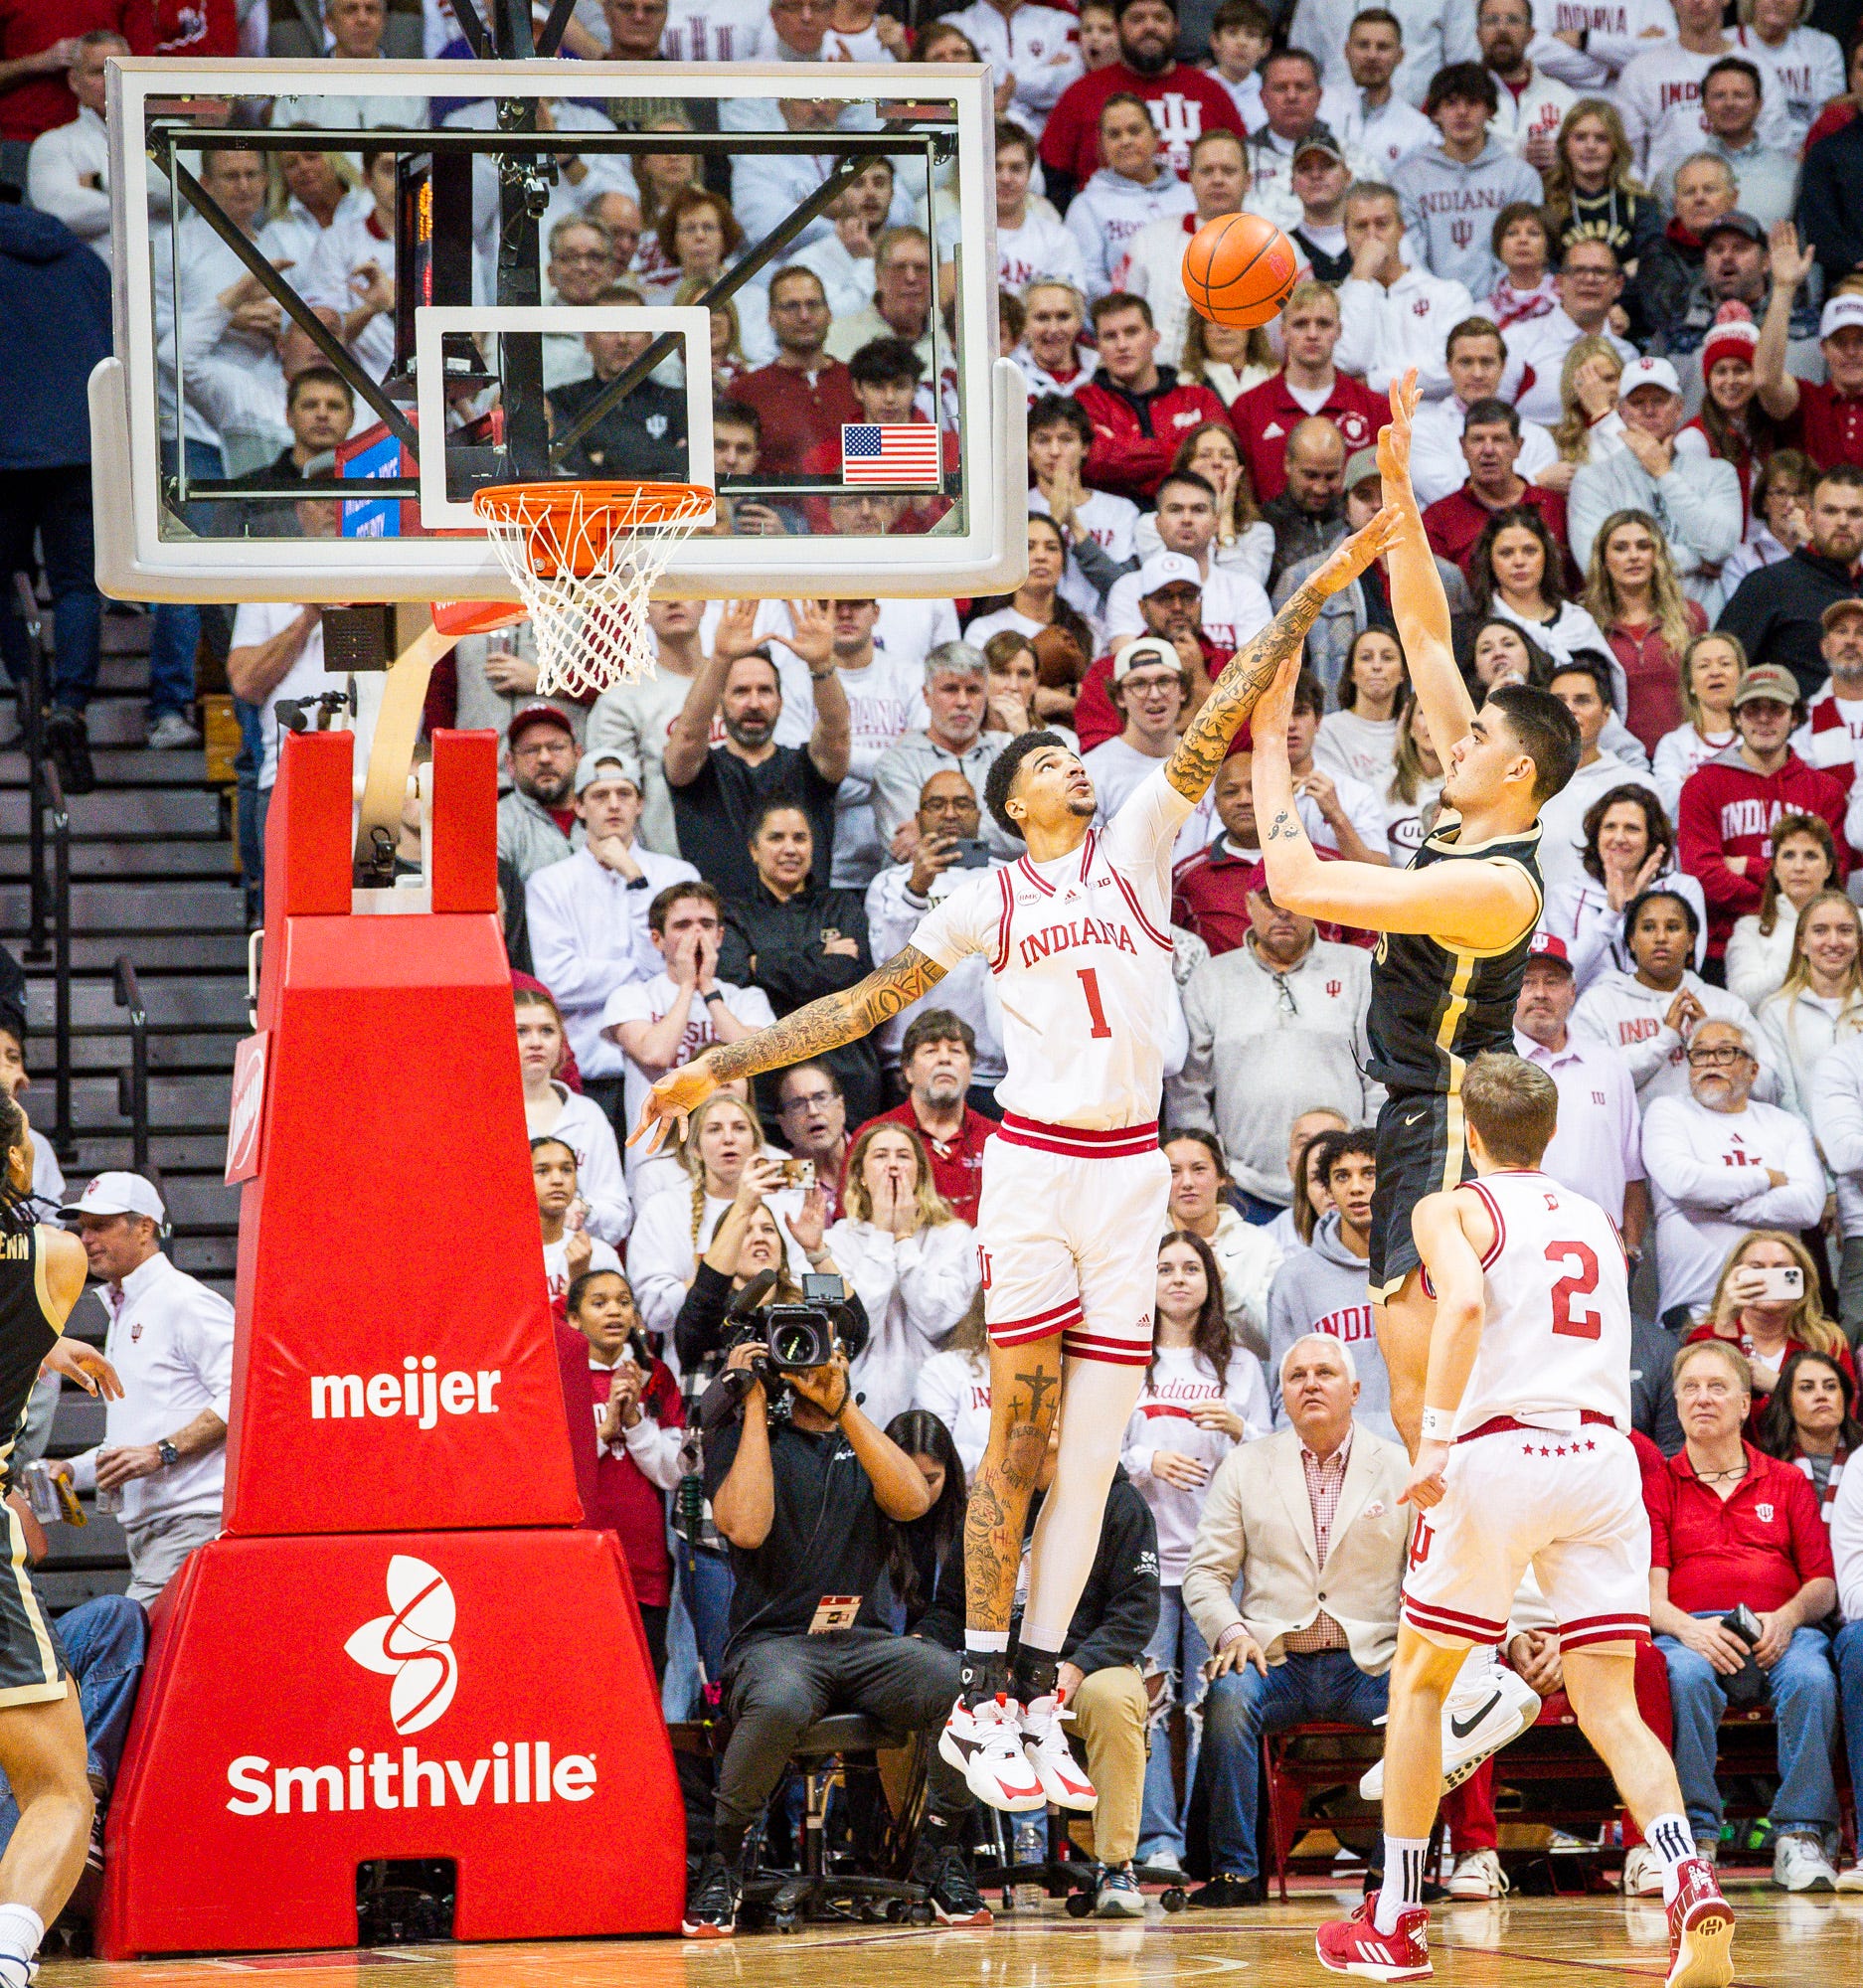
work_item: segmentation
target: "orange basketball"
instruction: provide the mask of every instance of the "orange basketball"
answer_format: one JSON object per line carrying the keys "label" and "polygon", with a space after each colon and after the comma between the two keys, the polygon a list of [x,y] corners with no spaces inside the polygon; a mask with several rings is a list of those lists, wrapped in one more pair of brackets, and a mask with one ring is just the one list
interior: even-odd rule
{"label": "orange basketball", "polygon": [[1183,282],[1191,304],[1208,320],[1231,327],[1247,329],[1267,324],[1277,315],[1294,285],[1300,260],[1294,246],[1280,230],[1265,219],[1244,212],[1214,218],[1200,229],[1185,249],[1182,265]]}

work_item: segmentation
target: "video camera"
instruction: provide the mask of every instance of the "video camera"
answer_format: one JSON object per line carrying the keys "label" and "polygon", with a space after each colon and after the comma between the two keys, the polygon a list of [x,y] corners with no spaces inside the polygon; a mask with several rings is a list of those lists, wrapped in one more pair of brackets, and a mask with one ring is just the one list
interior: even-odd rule
{"label": "video camera", "polygon": [[737,1297],[726,1316],[726,1353],[750,1342],[761,1348],[749,1365],[725,1369],[701,1403],[701,1418],[708,1427],[739,1411],[753,1382],[762,1382],[772,1396],[772,1410],[786,1409],[786,1400],[778,1399],[773,1385],[785,1375],[825,1367],[833,1360],[836,1342],[849,1336],[854,1322],[844,1282],[838,1275],[806,1274],[802,1280],[802,1302],[763,1306],[762,1302],[778,1280],[776,1270],[760,1271]]}

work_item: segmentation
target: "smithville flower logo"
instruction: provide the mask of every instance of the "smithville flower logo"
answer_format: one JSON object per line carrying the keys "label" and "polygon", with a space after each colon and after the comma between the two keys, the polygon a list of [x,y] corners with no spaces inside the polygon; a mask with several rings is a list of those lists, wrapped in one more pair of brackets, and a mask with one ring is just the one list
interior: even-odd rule
{"label": "smithville flower logo", "polygon": [[385,1584],[392,1612],[364,1623],[345,1643],[345,1653],[366,1670],[392,1678],[389,1712],[396,1733],[407,1737],[434,1725],[452,1703],[457,1683],[457,1664],[450,1642],[456,1622],[456,1603],[447,1579],[428,1564],[411,1556],[397,1555],[390,1560]]}

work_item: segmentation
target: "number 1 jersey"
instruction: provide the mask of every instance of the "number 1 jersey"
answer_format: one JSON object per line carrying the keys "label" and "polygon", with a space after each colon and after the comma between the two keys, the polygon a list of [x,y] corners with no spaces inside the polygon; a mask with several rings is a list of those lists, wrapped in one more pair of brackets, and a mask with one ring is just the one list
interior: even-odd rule
{"label": "number 1 jersey", "polygon": [[1568,1427],[1583,1409],[1608,1415],[1624,1431],[1632,1425],[1629,1378],[1631,1326],[1625,1257],[1615,1226],[1603,1209],[1540,1172],[1507,1170],[1463,1184],[1486,1204],[1497,1238],[1483,1260],[1485,1317],[1475,1361],[1454,1422],[1457,1437],[1498,1416]]}
{"label": "number 1 jersey", "polygon": [[1101,1130],[1154,1123],[1158,1115],[1168,1003],[1176,999],[1169,928],[1172,845],[1193,807],[1158,770],[1140,781],[1102,830],[1090,830],[1080,849],[1039,865],[1026,856],[996,871],[974,873],[920,922],[910,943],[947,972],[968,954],[981,953],[989,962],[1002,1011],[1006,1074],[996,1090],[1005,1110],[1038,1122]]}

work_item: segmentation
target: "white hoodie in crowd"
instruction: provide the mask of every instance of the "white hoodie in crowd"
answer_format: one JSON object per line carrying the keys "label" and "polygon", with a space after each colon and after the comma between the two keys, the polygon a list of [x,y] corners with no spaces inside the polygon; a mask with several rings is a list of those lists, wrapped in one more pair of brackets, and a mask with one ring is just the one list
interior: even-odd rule
{"label": "white hoodie in crowd", "polygon": [[1444,350],[1448,332],[1474,312],[1470,294],[1464,283],[1410,266],[1389,286],[1348,276],[1338,290],[1342,329],[1333,360],[1340,371],[1360,375],[1375,392],[1382,393],[1414,366],[1425,400],[1443,398],[1450,391]]}
{"label": "white hoodie in crowd", "polygon": [[1090,301],[1116,288],[1115,273],[1123,263],[1128,246],[1147,224],[1160,218],[1194,212],[1195,198],[1188,185],[1162,166],[1148,185],[1101,167],[1070,203],[1065,223],[1081,251]]}
{"label": "white hoodie in crowd", "polygon": [[[1701,87],[1708,70],[1723,57],[1692,52],[1674,42],[1658,42],[1625,65],[1612,94],[1633,153],[1632,170],[1645,186],[1672,172],[1684,158],[1701,149],[1708,135],[1701,108]],[[1790,145],[1790,125],[1785,92],[1763,47],[1727,50],[1755,63],[1763,78],[1762,103],[1756,134],[1763,146],[1782,152]]]}
{"label": "white hoodie in crowd", "polygon": [[[1460,489],[1468,479],[1468,466],[1460,446],[1468,409],[1451,394],[1438,400],[1421,404],[1414,418],[1411,461],[1412,481],[1420,503],[1427,506]],[[1537,421],[1521,418],[1521,447],[1514,464],[1516,473],[1529,483],[1537,483],[1540,470],[1558,461],[1558,449],[1549,429]]]}
{"label": "white hoodie in crowd", "polygon": [[1782,87],[1791,153],[1800,152],[1811,124],[1824,106],[1846,89],[1842,47],[1831,34],[1806,26],[1795,26],[1777,47],[1766,44],[1752,24],[1742,24],[1731,30],[1738,53],[1765,61],[1778,77]]}
{"label": "white hoodie in crowd", "polygon": [[973,0],[973,4],[940,18],[963,32],[998,79],[1015,79],[1008,109],[1001,113],[1040,139],[1049,112],[1069,85],[1085,72],[1079,49],[1079,22],[1074,10],[1024,2],[1006,11],[989,0]]}
{"label": "white hoodie in crowd", "polygon": [[1537,136],[1555,137],[1565,116],[1577,98],[1576,90],[1544,70],[1536,59],[1529,61],[1530,78],[1518,92],[1496,76],[1498,109],[1488,126],[1489,135],[1524,157],[1528,141]]}
{"label": "white hoodie in crowd", "polygon": [[[1536,65],[1584,94],[1605,91],[1626,63],[1659,41],[1672,41],[1678,31],[1671,0],[1533,0],[1532,15],[1535,34],[1528,52]],[[1557,38],[1570,33],[1582,38],[1578,48]]]}
{"label": "white hoodie in crowd", "polygon": [[1851,1034],[1839,1040],[1818,1064],[1816,1088],[1810,1100],[1810,1119],[1826,1164],[1835,1180],[1840,1227],[1846,1240],[1863,1236],[1863,1036]]}
{"label": "white hoodie in crowd", "polygon": [[[1639,1104],[1646,1113],[1656,1098],[1689,1096],[1684,1039],[1664,1020],[1679,991],[1649,987],[1629,973],[1609,970],[1580,998],[1569,1022],[1573,1035],[1620,1053],[1637,1086]],[[1733,1022],[1744,1029],[1762,1067],[1754,1096],[1772,1099],[1778,1096],[1778,1079],[1770,1064],[1770,1046],[1747,1003],[1685,970],[1680,985],[1694,996],[1710,1020]]]}
{"label": "white hoodie in crowd", "polygon": [[[1660,1311],[1665,1315],[1681,1305],[1697,1312],[1709,1302],[1728,1254],[1751,1229],[1802,1230],[1818,1221],[1825,1202],[1825,1174],[1809,1129],[1794,1113],[1757,1101],[1736,1113],[1714,1111],[1686,1095],[1657,1098],[1644,1117],[1642,1151],[1656,1216]],[[1768,1168],[1786,1176],[1783,1186],[1770,1185]]]}
{"label": "white hoodie in crowd", "polygon": [[[1191,1348],[1158,1348],[1147,1372],[1142,1394],[1127,1426],[1121,1459],[1134,1485],[1150,1507],[1157,1528],[1159,1580],[1165,1587],[1182,1585],[1210,1478],[1239,1440],[1224,1428],[1201,1426],[1195,1416],[1199,1406],[1225,1404],[1244,1422],[1243,1442],[1272,1433],[1272,1419],[1268,1387],[1261,1360],[1241,1347],[1232,1350],[1222,1380],[1207,1357]],[[1187,1491],[1152,1474],[1152,1460],[1159,1451],[1172,1451],[1205,1466],[1203,1486]]]}
{"label": "white hoodie in crowd", "polygon": [[948,1430],[964,1469],[967,1484],[972,1479],[986,1448],[989,1434],[991,1392],[988,1357],[948,1348],[926,1361],[917,1373],[910,1407],[935,1413]]}
{"label": "white hoodie in crowd", "polygon": [[844,1217],[827,1230],[823,1244],[866,1310],[869,1327],[867,1343],[851,1365],[850,1382],[867,1417],[880,1429],[911,1404],[916,1375],[941,1338],[958,1322],[976,1294],[979,1271],[975,1231],[957,1220],[922,1229],[903,1239],[873,1224]]}
{"label": "white hoodie in crowd", "polygon": [[1146,223],[1126,244],[1123,264],[1114,270],[1115,288],[1146,298],[1159,336],[1157,362],[1179,366],[1192,310],[1182,280],[1183,254],[1199,226],[1193,207],[1178,214],[1166,214]]}
{"label": "white hoodie in crowd", "polygon": [[[1788,996],[1782,989],[1756,1005],[1759,1026],[1767,1041],[1779,1077],[1779,1102],[1809,1123],[1815,1120],[1814,1106],[1823,1063],[1838,1043],[1850,1041],[1863,1031],[1863,1009],[1841,997],[1818,996],[1805,987]],[[1863,1228],[1852,1228],[1846,1220],[1845,1235],[1863,1235]]]}
{"label": "white hoodie in crowd", "polygon": [[1046,200],[1029,199],[1021,227],[1012,229],[997,227],[998,286],[1019,297],[1035,281],[1048,279],[1066,282],[1086,293],[1089,275],[1079,241]]}
{"label": "white hoodie in crowd", "polygon": [[[1561,873],[1557,886],[1548,880],[1540,928],[1563,939],[1581,995],[1605,972],[1633,972],[1633,964],[1622,941],[1623,913],[1611,908],[1608,888],[1585,869],[1582,860]],[[1707,922],[1706,901],[1698,880],[1672,866],[1658,874],[1647,888],[1661,888],[1686,899],[1695,910],[1698,923],[1693,965],[1698,972],[1705,958]]]}

